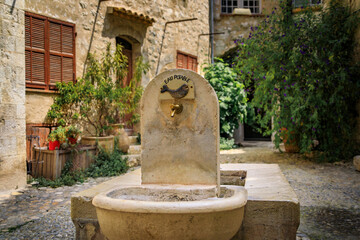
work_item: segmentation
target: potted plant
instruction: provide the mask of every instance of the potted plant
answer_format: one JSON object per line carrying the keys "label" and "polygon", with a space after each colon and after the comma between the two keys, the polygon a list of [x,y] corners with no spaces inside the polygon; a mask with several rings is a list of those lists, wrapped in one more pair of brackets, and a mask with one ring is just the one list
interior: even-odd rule
{"label": "potted plant", "polygon": [[289,153],[297,153],[300,151],[299,144],[299,134],[298,134],[294,131],[290,131],[286,128],[281,128],[281,135],[284,145],[285,151]]}
{"label": "potted plant", "polygon": [[[97,144],[108,150],[113,150],[114,136],[111,135],[112,124],[120,123],[124,115],[130,111],[137,108],[141,96],[142,90],[140,85],[141,75],[145,70],[143,66],[149,66],[145,64],[137,64],[139,70],[135,70],[135,80],[131,82],[127,87],[122,84],[122,80],[127,72],[127,60],[126,56],[122,54],[121,46],[118,46],[113,54],[109,43],[101,59],[97,59],[94,54],[89,54],[87,60],[87,65],[84,77],[79,79],[76,83],[57,83],[58,93],[54,100],[54,102],[47,114],[47,117],[50,122],[62,125],[82,125],[84,130],[89,135],[81,137],[81,143],[85,145],[92,145]],[[141,59],[137,61],[142,63]]]}
{"label": "potted plant", "polygon": [[109,43],[101,59],[97,59],[94,54],[89,54],[87,60],[87,65],[84,77],[80,79],[75,83],[57,83],[58,93],[54,100],[53,104],[48,112],[47,117],[49,121],[54,122],[60,125],[77,125],[81,124],[87,135],[82,137],[81,143],[85,145],[92,145],[97,144],[110,151],[113,149],[114,139],[110,132],[111,124],[116,123],[116,117],[121,117],[127,106],[126,96],[129,96],[129,87],[123,87],[121,81],[127,72],[127,60],[126,56],[122,54],[121,46],[118,46],[113,54]]}
{"label": "potted plant", "polygon": [[51,131],[51,132],[48,136],[49,146],[49,150],[61,149],[60,148],[61,144],[66,141],[65,129],[61,126],[56,129]]}
{"label": "potted plant", "polygon": [[65,133],[69,143],[74,145],[75,144],[77,143],[78,138],[81,133],[80,129],[79,129],[73,125],[71,125],[65,128]]}

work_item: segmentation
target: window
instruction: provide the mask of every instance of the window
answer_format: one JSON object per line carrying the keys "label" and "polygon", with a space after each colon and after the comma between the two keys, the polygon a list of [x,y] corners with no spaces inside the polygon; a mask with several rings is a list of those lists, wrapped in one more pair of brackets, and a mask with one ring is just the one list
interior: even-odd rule
{"label": "window", "polygon": [[31,88],[49,90],[54,90],[56,82],[69,82],[75,80],[75,25],[73,24],[30,13],[25,13],[25,60],[26,64],[25,75],[26,87]]}
{"label": "window", "polygon": [[192,70],[196,72],[197,72],[197,57],[191,55],[178,51],[177,54],[177,68],[180,68]]}
{"label": "window", "polygon": [[260,12],[260,0],[222,0],[221,3],[221,13],[228,14],[232,14],[235,7],[236,8],[246,8],[250,9],[251,13],[254,14],[259,14]]}
{"label": "window", "polygon": [[292,0],[293,2],[293,6],[294,8],[310,6],[314,6],[322,4],[322,0]]}

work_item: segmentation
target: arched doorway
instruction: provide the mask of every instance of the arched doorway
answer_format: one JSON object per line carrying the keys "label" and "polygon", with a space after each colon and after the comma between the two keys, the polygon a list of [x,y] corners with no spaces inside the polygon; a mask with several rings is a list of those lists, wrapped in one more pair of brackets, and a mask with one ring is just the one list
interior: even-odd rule
{"label": "arched doorway", "polygon": [[128,61],[128,67],[127,74],[123,80],[123,82],[124,86],[125,86],[129,85],[133,75],[133,51],[132,53],[133,48],[131,43],[125,39],[120,37],[116,37],[116,45],[120,45],[119,44],[123,47],[122,50],[123,54],[127,57]]}

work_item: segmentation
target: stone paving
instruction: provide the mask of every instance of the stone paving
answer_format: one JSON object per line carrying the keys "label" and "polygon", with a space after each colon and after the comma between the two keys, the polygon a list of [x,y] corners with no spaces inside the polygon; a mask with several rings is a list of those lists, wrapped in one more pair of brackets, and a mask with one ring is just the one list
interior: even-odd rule
{"label": "stone paving", "polygon": [[[221,152],[221,162],[256,163],[278,163],[289,182],[299,197],[301,208],[301,221],[296,240],[319,239],[360,239],[360,172],[356,171],[351,163],[326,164],[316,164],[303,159],[298,154],[281,154],[273,150],[269,143],[247,143],[243,148]],[[27,188],[22,191],[15,191],[11,194],[0,194],[0,239],[73,239],[75,235],[75,228],[70,217],[70,197],[73,193],[79,192],[111,178],[100,178],[96,179],[89,179],[87,182],[69,187],[53,188]]]}
{"label": "stone paving", "polygon": [[280,168],[299,198],[301,209],[301,218],[298,237],[308,237],[311,239],[322,239],[326,240],[331,239],[338,240],[349,239],[360,240],[360,172],[355,170],[352,162],[324,163],[315,163],[308,160],[297,154],[280,153],[273,150],[273,146],[269,143],[247,142],[244,148],[222,151],[221,157],[221,163],[275,163],[279,164]]}
{"label": "stone paving", "polygon": [[111,179],[112,178],[98,178],[96,179],[88,179],[85,183],[72,186],[67,186],[56,188],[48,188],[46,187],[34,188],[29,185],[26,189],[6,194],[0,195],[0,239],[73,239],[75,234],[75,229],[70,217],[70,199],[71,195],[77,192],[82,191],[95,185]]}

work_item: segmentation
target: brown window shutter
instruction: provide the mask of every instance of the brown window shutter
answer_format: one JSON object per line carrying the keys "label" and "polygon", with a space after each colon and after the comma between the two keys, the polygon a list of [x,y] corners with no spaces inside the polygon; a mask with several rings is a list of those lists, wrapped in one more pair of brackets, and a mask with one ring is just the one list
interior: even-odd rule
{"label": "brown window shutter", "polygon": [[32,52],[31,60],[32,66],[32,83],[41,84],[45,83],[45,53],[35,52],[36,51]]}
{"label": "brown window shutter", "polygon": [[53,86],[57,82],[69,82],[74,81],[74,63],[75,65],[74,56],[74,44],[73,46],[74,38],[74,27],[63,24],[56,22],[49,21],[49,35],[50,57],[50,65],[49,69],[50,73],[50,82]]}
{"label": "brown window shutter", "polygon": [[183,55],[179,53],[177,55],[177,68],[183,68]]}
{"label": "brown window shutter", "polygon": [[193,70],[193,58],[189,57],[188,58],[188,64],[187,69]]}
{"label": "brown window shutter", "polygon": [[25,77],[26,83],[35,88],[40,88],[44,89],[46,81],[45,78],[45,19],[39,18],[32,16],[26,16],[25,19],[25,65],[26,63],[25,72],[26,70]]}
{"label": "brown window shutter", "polygon": [[197,57],[189,55],[185,53],[178,51],[177,54],[177,68],[182,68],[192,70],[196,72],[197,72]]}
{"label": "brown window shutter", "polygon": [[73,32],[74,28],[69,26],[63,25],[62,28],[62,52],[64,53],[73,54],[73,38],[74,34]]}
{"label": "brown window shutter", "polygon": [[73,77],[73,58],[67,57],[63,57],[62,60],[62,73],[63,79],[62,77],[63,82],[70,82],[74,80]]}
{"label": "brown window shutter", "polygon": [[54,55],[50,55],[50,83],[56,84],[54,83],[59,82],[60,82],[62,78],[61,67],[62,63],[61,62],[61,56]]}
{"label": "brown window shutter", "polygon": [[66,82],[75,81],[75,25],[54,19],[52,19],[32,13],[26,13],[25,18],[25,42],[26,80],[26,86],[31,88],[54,89],[56,82]]}
{"label": "brown window shutter", "polygon": [[30,20],[31,22],[30,18],[31,18],[30,16],[26,16],[25,19],[25,46],[27,47],[31,47],[31,40],[30,42],[31,36],[31,28],[30,23],[31,25]]}
{"label": "brown window shutter", "polygon": [[45,47],[45,21],[46,20],[33,17],[32,16],[31,26],[32,30],[31,31],[31,46],[32,48],[43,49],[44,51]]}
{"label": "brown window shutter", "polygon": [[49,47],[50,51],[54,51],[60,53],[61,51],[61,24],[56,23],[52,22],[49,22]]}

